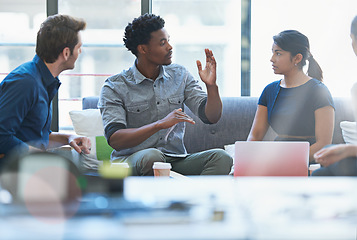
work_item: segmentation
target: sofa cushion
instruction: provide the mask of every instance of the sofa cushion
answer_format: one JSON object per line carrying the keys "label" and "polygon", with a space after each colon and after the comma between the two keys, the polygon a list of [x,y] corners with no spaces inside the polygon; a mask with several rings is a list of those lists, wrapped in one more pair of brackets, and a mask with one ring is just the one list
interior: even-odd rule
{"label": "sofa cushion", "polygon": [[357,144],[357,129],[356,122],[347,121],[343,121],[339,123],[342,131],[342,135],[344,140],[347,144]]}
{"label": "sofa cushion", "polygon": [[69,113],[72,121],[75,132],[79,135],[86,136],[91,140],[92,145],[90,154],[84,154],[85,159],[88,164],[88,168],[92,169],[96,169],[98,165],[97,161],[110,160],[110,155],[113,150],[108,144],[104,135],[104,130],[101,117],[100,110],[98,109],[85,109],[87,110],[71,111]]}
{"label": "sofa cushion", "polygon": [[88,138],[91,140],[92,146],[91,153],[86,155],[89,157],[98,160],[102,161],[105,160],[110,160],[110,156],[113,149],[107,142],[105,137],[103,136],[93,136]]}
{"label": "sofa cushion", "polygon": [[234,168],[235,156],[234,158],[235,154],[235,144],[229,144],[224,146],[224,150],[231,156],[233,160],[233,164],[231,168],[231,170],[229,174],[229,175],[233,175],[234,173]]}
{"label": "sofa cushion", "polygon": [[100,111],[99,109],[88,109],[84,110],[73,110],[69,112],[70,117],[72,121],[74,129],[76,133],[76,134],[86,136],[104,136],[104,129],[101,116]]}

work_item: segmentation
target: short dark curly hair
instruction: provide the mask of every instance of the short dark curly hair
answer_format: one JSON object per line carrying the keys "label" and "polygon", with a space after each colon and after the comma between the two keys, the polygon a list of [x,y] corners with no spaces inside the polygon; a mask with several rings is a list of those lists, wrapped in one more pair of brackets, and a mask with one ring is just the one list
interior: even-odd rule
{"label": "short dark curly hair", "polygon": [[151,38],[151,33],[158,30],[163,29],[165,22],[160,16],[153,15],[155,14],[150,14],[146,13],[146,14],[134,19],[131,24],[130,22],[125,29],[125,34],[123,40],[125,45],[128,50],[132,52],[137,57],[137,46],[143,44],[148,44]]}

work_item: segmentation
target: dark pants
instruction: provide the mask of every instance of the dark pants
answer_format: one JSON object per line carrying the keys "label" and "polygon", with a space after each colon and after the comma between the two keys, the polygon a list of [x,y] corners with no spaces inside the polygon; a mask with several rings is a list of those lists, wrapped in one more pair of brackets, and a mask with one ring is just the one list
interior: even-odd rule
{"label": "dark pants", "polygon": [[331,166],[326,167],[322,167],[312,172],[312,176],[357,176],[357,157],[348,157],[350,158],[343,159],[340,161],[330,165]]}
{"label": "dark pants", "polygon": [[231,169],[233,162],[233,160],[227,152],[222,149],[213,149],[197,153],[191,154],[185,157],[171,157],[164,154],[160,151],[154,148],[144,149],[129,156],[115,159],[115,162],[126,162],[132,167],[132,175],[137,176],[153,176],[153,171],[152,167],[155,162],[166,162],[171,163],[173,172],[174,171],[184,175],[228,175]]}

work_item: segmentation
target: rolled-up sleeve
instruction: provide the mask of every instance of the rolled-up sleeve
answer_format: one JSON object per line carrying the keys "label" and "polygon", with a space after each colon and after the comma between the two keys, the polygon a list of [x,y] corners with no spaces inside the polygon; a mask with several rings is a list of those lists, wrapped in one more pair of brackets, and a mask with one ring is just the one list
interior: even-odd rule
{"label": "rolled-up sleeve", "polygon": [[207,99],[207,95],[206,93],[198,83],[198,81],[184,68],[186,79],[185,78],[185,83],[186,83],[184,92],[185,96],[185,105],[189,107],[192,112],[197,116],[200,116],[199,111],[200,107]]}
{"label": "rolled-up sleeve", "polygon": [[[112,82],[109,80],[107,80],[101,90],[100,96],[98,104],[98,108],[100,109],[102,117],[104,129],[105,129],[105,135],[108,140],[113,133],[118,129],[122,128],[126,128],[127,125],[126,120],[126,113],[122,99],[118,98],[118,94],[117,94]],[[115,128],[118,126],[120,128]]]}

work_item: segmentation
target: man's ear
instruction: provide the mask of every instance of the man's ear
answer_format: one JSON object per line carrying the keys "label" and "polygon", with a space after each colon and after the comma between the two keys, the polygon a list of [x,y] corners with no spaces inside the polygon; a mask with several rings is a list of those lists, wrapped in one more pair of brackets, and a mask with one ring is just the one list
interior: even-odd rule
{"label": "man's ear", "polygon": [[66,60],[67,61],[71,54],[71,52],[69,48],[70,47],[65,47],[62,52],[62,53],[64,60]]}
{"label": "man's ear", "polygon": [[142,44],[141,44],[137,46],[138,53],[143,55],[147,53],[147,49],[148,50],[146,45]]}

